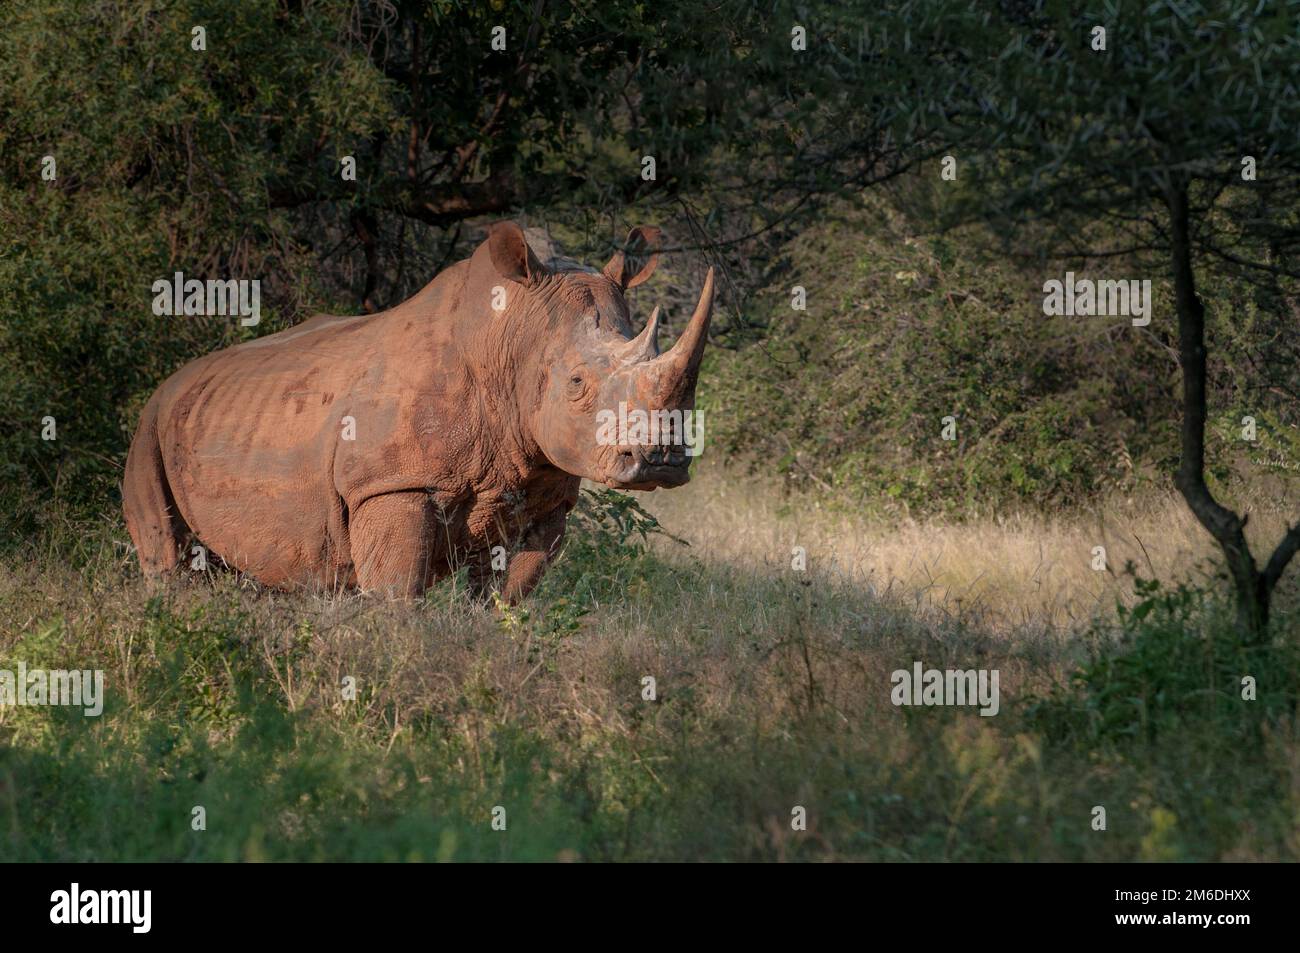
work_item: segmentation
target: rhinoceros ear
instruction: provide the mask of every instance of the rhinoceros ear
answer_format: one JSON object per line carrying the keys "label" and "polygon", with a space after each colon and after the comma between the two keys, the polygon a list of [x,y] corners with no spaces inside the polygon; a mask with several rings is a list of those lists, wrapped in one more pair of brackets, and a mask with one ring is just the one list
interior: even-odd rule
{"label": "rhinoceros ear", "polygon": [[629,231],[623,250],[617,251],[603,269],[603,274],[625,290],[636,286],[647,280],[653,273],[657,265],[661,231],[657,227],[639,226]]}
{"label": "rhinoceros ear", "polygon": [[502,277],[527,285],[531,285],[542,278],[547,272],[531,250],[520,227],[511,220],[492,225],[488,239],[489,249],[494,267]]}

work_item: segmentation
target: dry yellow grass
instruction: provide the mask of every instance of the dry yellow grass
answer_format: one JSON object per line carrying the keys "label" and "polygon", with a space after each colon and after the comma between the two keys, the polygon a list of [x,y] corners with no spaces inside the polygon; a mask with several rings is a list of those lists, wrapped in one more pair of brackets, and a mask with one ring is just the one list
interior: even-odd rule
{"label": "dry yellow grass", "polygon": [[[1237,723],[1200,715],[1210,697],[1199,691],[1180,730],[1088,747],[1079,718],[1053,735],[1033,712],[1118,626],[1088,632],[1082,622],[1127,593],[1124,576],[1091,570],[1091,547],[1106,544],[1113,568],[1131,558],[1164,581],[1195,574],[1214,550],[1174,498],[1113,506],[1098,520],[1031,517],[893,526],[856,518],[735,473],[706,466],[686,489],[637,497],[691,547],[657,539],[657,559],[639,556],[614,567],[577,532],[540,593],[515,609],[478,604],[450,584],[415,602],[354,595],[273,593],[228,573],[183,578],[154,593],[140,581],[120,527],[111,517],[74,566],[54,547],[0,562],[0,660],[106,670],[108,709],[94,725],[34,707],[0,713],[0,818],[0,848],[25,859],[511,859],[1274,860],[1300,857],[1295,831],[1300,721],[1286,714],[1248,737]],[[958,708],[901,708],[891,704],[891,673],[915,664],[1001,672],[1001,703],[997,718]],[[221,820],[195,841],[186,820],[197,802]],[[500,840],[486,821],[494,804],[510,806],[511,842]],[[1101,837],[1088,824],[1093,804],[1108,805],[1116,831]],[[1280,532],[1280,511],[1255,516],[1256,541]],[[52,799],[66,773],[95,795]],[[809,808],[807,837],[790,829],[792,804]],[[791,547],[807,547],[808,573],[791,572]],[[349,677],[360,691],[350,700],[340,690]],[[614,572],[588,592],[584,580]],[[50,832],[78,830],[69,843]]]}
{"label": "dry yellow grass", "polygon": [[[1131,596],[1132,580],[1123,570],[1131,561],[1140,576],[1170,582],[1201,579],[1213,572],[1219,555],[1218,547],[1173,490],[1137,499],[1114,498],[1091,513],[1057,517],[1020,513],[965,522],[932,521],[885,524],[822,505],[816,497],[785,496],[777,482],[705,465],[686,488],[640,496],[641,502],[668,530],[687,539],[701,559],[757,571],[789,569],[796,545],[806,549],[809,569],[840,575],[873,593],[898,595],[923,607],[957,614],[972,612],[1000,628],[1028,624],[1073,628]],[[1272,487],[1235,494],[1252,502],[1247,534],[1258,562],[1263,562],[1286,530],[1286,499]],[[1094,547],[1105,547],[1106,571],[1094,569]],[[1300,518],[1299,500],[1289,518]]]}

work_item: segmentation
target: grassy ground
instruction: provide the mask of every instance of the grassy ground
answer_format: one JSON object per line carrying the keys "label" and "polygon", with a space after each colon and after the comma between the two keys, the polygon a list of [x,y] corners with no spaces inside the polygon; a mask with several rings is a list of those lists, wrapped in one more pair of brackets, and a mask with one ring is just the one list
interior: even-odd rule
{"label": "grassy ground", "polygon": [[[787,499],[734,473],[705,468],[688,489],[637,498],[688,546],[669,539],[618,500],[589,498],[559,562],[535,597],[517,609],[472,604],[454,579],[416,603],[265,592],[232,576],[198,576],[153,595],[137,579],[119,527],[51,525],[43,544],[0,563],[0,666],[104,668],[108,702],[99,719],[61,708],[0,708],[0,859],[1041,860],[1300,859],[1300,725],[1295,718],[1297,621],[1294,576],[1279,605],[1279,646],[1244,649],[1207,591],[1210,547],[1174,500],[1124,502],[1087,518],[890,526],[858,523],[807,498]],[[893,707],[889,673],[920,660],[927,666],[999,669],[1002,709],[994,718],[966,709]],[[1280,531],[1280,519],[1262,506],[1251,524],[1262,539]],[[1137,583],[1121,570],[1126,559],[1164,585]],[[1106,545],[1111,573],[1091,569],[1094,545]],[[1257,700],[1240,699],[1240,676],[1258,679]],[[807,571],[792,569],[792,546],[807,548]],[[807,810],[807,830],[791,829],[796,806]],[[1094,830],[1095,807],[1106,808],[1106,831]],[[504,808],[505,830],[493,829],[494,808]],[[201,806],[207,829],[192,829]]]}
{"label": "grassy ground", "polygon": [[[671,531],[688,536],[695,550],[715,563],[779,573],[790,568],[793,546],[805,547],[811,574],[845,578],[879,597],[898,600],[912,607],[978,620],[984,627],[1008,631],[1018,625],[1079,628],[1133,595],[1133,576],[1123,571],[1130,562],[1142,577],[1208,583],[1215,571],[1217,549],[1174,490],[1137,497],[1116,495],[1102,507],[1050,517],[1027,512],[956,521],[871,520],[816,496],[783,496],[774,483],[736,473],[709,471],[682,489],[638,497]],[[1258,476],[1248,488],[1216,490],[1230,505],[1251,510],[1246,533],[1256,554],[1270,552],[1296,515],[1289,485]],[[1094,569],[1095,547],[1105,548],[1105,570]]]}

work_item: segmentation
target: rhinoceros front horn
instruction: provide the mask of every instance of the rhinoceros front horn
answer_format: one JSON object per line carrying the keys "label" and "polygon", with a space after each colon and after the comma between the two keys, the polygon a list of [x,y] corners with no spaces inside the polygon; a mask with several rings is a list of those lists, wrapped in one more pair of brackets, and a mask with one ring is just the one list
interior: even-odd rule
{"label": "rhinoceros front horn", "polygon": [[707,341],[707,334],[711,316],[714,291],[714,270],[709,268],[702,292],[691,319],[683,334],[668,352],[651,360],[646,371],[652,376],[654,394],[661,407],[673,408],[692,401],[699,368]]}

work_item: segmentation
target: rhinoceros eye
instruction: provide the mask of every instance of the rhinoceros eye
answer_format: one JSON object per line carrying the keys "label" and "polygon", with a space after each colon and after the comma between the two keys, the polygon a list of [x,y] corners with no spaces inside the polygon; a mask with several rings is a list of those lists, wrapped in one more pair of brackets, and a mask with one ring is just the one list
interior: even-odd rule
{"label": "rhinoceros eye", "polygon": [[580,373],[575,371],[571,375],[567,383],[567,394],[571,400],[579,400],[587,396],[588,388],[585,376]]}

